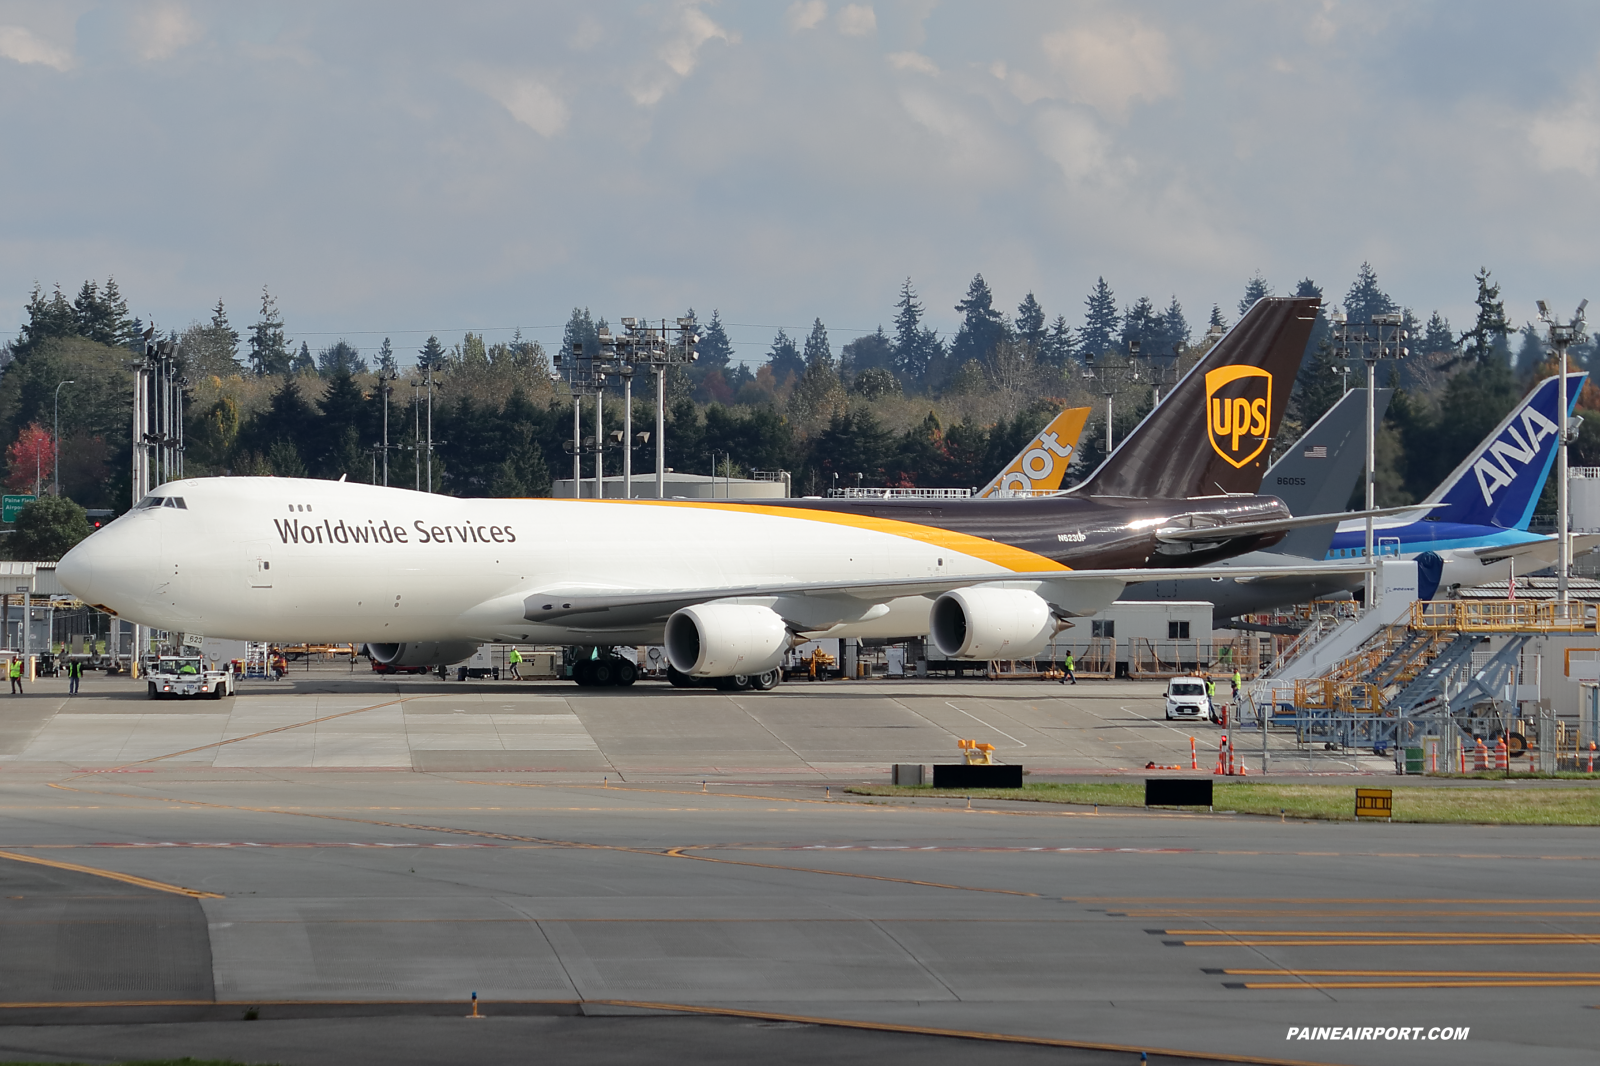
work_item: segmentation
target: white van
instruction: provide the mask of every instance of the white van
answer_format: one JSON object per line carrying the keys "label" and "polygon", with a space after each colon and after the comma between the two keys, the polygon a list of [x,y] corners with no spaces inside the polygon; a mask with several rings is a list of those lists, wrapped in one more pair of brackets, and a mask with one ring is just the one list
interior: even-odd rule
{"label": "white van", "polygon": [[1213,718],[1211,703],[1207,693],[1207,682],[1203,677],[1187,676],[1170,679],[1165,699],[1165,716],[1167,720],[1182,719],[1192,719],[1209,720]]}

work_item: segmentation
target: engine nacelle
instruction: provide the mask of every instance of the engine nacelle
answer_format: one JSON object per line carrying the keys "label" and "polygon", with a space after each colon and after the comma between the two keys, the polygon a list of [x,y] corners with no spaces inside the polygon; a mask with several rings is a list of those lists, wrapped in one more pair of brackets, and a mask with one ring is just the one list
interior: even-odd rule
{"label": "engine nacelle", "polygon": [[389,666],[406,667],[429,667],[455,664],[471,657],[481,645],[475,641],[457,641],[431,642],[371,643],[366,645],[367,653],[372,660]]}
{"label": "engine nacelle", "polygon": [[950,659],[981,660],[1029,658],[1042,651],[1059,628],[1047,602],[1033,591],[973,586],[945,593],[936,600],[930,613],[930,636],[941,654]]}
{"label": "engine nacelle", "polygon": [[760,674],[778,668],[785,652],[792,644],[788,629],[780,616],[766,606],[730,604],[700,604],[680,609],[668,619],[665,632],[665,647],[671,665],[681,673],[694,677],[719,677]]}

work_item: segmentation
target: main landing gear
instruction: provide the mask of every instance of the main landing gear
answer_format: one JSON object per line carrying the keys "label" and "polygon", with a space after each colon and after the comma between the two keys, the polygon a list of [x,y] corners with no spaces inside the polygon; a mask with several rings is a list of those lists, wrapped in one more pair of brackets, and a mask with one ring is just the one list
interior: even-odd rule
{"label": "main landing gear", "polygon": [[600,658],[580,659],[572,664],[572,678],[578,685],[587,687],[632,686],[637,679],[638,673],[636,665],[628,659],[612,656],[607,656]]}

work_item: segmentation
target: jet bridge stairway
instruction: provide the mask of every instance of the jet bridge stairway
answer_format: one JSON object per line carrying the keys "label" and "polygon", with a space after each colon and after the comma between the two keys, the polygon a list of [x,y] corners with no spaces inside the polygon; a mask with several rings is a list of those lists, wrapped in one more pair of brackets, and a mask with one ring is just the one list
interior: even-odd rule
{"label": "jet bridge stairway", "polygon": [[[1413,602],[1401,618],[1387,624],[1374,617],[1363,627],[1359,618],[1323,628],[1303,649],[1289,648],[1285,665],[1273,678],[1257,683],[1250,702],[1257,707],[1269,700],[1278,713],[1377,715],[1392,718],[1446,717],[1469,730],[1464,720],[1478,704],[1502,702],[1509,686],[1515,683],[1522,650],[1535,634],[1596,632],[1595,605],[1578,602],[1492,601],[1445,600]],[[1495,648],[1489,648],[1494,637],[1506,638]],[[1332,650],[1345,650],[1337,659]]]}

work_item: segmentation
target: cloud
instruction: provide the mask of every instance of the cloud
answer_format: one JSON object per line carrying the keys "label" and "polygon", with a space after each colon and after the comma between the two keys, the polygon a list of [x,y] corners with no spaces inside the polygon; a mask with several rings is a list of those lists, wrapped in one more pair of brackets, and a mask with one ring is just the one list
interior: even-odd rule
{"label": "cloud", "polygon": [[1545,171],[1572,170],[1592,179],[1600,170],[1600,105],[1594,86],[1589,86],[1579,97],[1566,105],[1533,118],[1527,128],[1527,137],[1534,148],[1539,168]]}
{"label": "cloud", "polygon": [[144,61],[157,61],[169,58],[182,48],[201,40],[204,32],[198,22],[179,3],[169,1],[146,6],[130,18],[130,33],[136,54]]}
{"label": "cloud", "polygon": [[73,57],[69,52],[42,40],[26,28],[12,25],[0,25],[0,56],[24,64],[37,64],[51,67],[59,71],[64,71],[72,67]]}
{"label": "cloud", "polygon": [[1036,142],[1041,152],[1053,161],[1070,181],[1079,182],[1101,176],[1110,169],[1109,140],[1093,119],[1075,109],[1052,107],[1040,114],[1035,123]]}
{"label": "cloud", "polygon": [[593,48],[605,39],[605,28],[592,15],[584,14],[567,39],[567,46],[578,51],[584,51]]}
{"label": "cloud", "polygon": [[797,0],[791,4],[786,13],[786,23],[791,31],[807,30],[814,29],[826,18],[827,6],[824,0]]}
{"label": "cloud", "polygon": [[[658,57],[678,80],[689,77],[698,66],[701,47],[710,41],[719,39],[730,45],[738,43],[738,34],[728,30],[716,23],[697,6],[689,5],[679,9],[675,30],[658,52]],[[630,93],[637,104],[648,107],[658,103],[675,82],[674,78],[658,71],[644,74],[636,80]]]}
{"label": "cloud", "polygon": [[1092,107],[1109,117],[1124,119],[1131,104],[1136,100],[1151,101],[1176,93],[1175,64],[1166,35],[1134,18],[1103,22],[1099,26],[1067,29],[1046,35],[1041,42],[1046,55],[1065,82],[1071,97]]}
{"label": "cloud", "polygon": [[877,25],[874,9],[870,5],[850,4],[841,9],[837,17],[838,31],[847,36],[865,36],[875,32]]}
{"label": "cloud", "polygon": [[911,71],[931,75],[939,74],[939,67],[928,57],[917,52],[908,51],[887,54],[886,59],[894,69],[902,71]]}
{"label": "cloud", "polygon": [[564,131],[571,112],[561,97],[541,81],[529,76],[516,76],[489,87],[485,90],[505,107],[515,120],[548,139]]}

